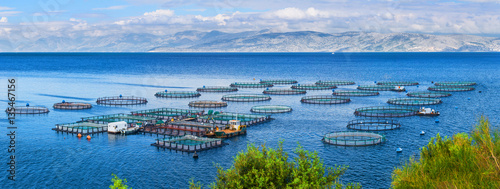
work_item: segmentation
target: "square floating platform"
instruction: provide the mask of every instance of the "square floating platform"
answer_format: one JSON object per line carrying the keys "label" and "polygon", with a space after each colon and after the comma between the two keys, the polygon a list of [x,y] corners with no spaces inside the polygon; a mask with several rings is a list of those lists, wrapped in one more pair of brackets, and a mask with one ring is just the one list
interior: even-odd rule
{"label": "square floating platform", "polygon": [[207,150],[213,148],[221,147],[227,144],[220,139],[198,137],[190,135],[187,135],[179,137],[172,137],[157,139],[155,143],[151,144],[153,146],[169,149],[186,152],[193,152]]}

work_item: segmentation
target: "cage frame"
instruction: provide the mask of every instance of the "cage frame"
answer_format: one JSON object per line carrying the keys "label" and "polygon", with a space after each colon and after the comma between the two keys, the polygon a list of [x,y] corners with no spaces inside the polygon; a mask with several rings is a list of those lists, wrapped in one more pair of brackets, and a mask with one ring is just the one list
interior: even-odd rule
{"label": "cage frame", "polygon": [[[330,95],[314,95],[310,96],[305,96],[301,98],[301,102],[303,103],[314,104],[340,104],[347,103],[351,101],[349,97],[338,96]],[[322,100],[329,100],[327,101],[320,101]]]}
{"label": "cage frame", "polygon": [[[368,107],[356,108],[354,113],[356,116],[373,117],[407,117],[417,115],[417,114],[419,110],[420,109],[409,106],[405,107],[406,106],[372,106]],[[400,110],[404,112],[401,113],[386,113],[382,112],[382,113],[378,112],[374,113],[370,112],[365,112],[368,110],[379,110],[377,111],[384,110],[396,111]]]}
{"label": "cage frame", "polygon": [[[435,105],[443,103],[441,99],[437,98],[417,98],[409,97],[411,98],[405,97],[401,98],[392,98],[388,99],[387,103],[395,105],[412,106],[418,106]],[[423,101],[422,103],[418,102],[420,103],[407,102],[412,100],[419,101]]]}
{"label": "cage frame", "polygon": [[[225,95],[220,99],[224,101],[239,102],[252,102],[267,101],[271,100],[271,97],[269,95],[257,94],[227,94],[229,95]],[[241,98],[243,97],[252,97],[250,98]]]}
{"label": "cage frame", "polygon": [[[253,106],[250,111],[256,113],[265,113],[263,114],[272,113],[285,113],[290,112],[293,110],[292,107],[285,105],[260,105],[256,106]],[[278,108],[268,110],[264,109],[260,109],[262,108],[266,108],[268,107],[276,107]]]}
{"label": "cage frame", "polygon": [[[398,129],[401,127],[401,123],[399,121],[391,119],[356,119],[348,122],[347,127],[349,129],[364,131],[382,131]],[[387,125],[391,125],[388,129]],[[375,127],[375,129],[369,129],[373,127]],[[374,124],[378,124],[374,126],[372,126]],[[381,125],[383,125],[383,129],[382,127]]]}
{"label": "cage frame", "polygon": [[[371,132],[351,131],[336,131],[334,132],[328,133],[324,135],[322,141],[327,144],[338,146],[356,147],[359,146],[369,146],[381,144],[385,142],[386,140],[385,135]],[[339,136],[335,138],[342,137],[357,137],[361,136],[366,137],[371,137],[374,139],[355,140],[337,140],[339,139],[332,140],[333,136],[334,135],[339,135]],[[340,135],[344,133],[344,136]]]}
{"label": "cage frame", "polygon": [[[117,106],[124,105],[137,105],[149,103],[147,99],[143,97],[127,96],[111,96],[109,97],[99,97],[96,102],[99,105],[119,105]],[[112,103],[116,101],[117,102],[122,102],[120,103]]]}

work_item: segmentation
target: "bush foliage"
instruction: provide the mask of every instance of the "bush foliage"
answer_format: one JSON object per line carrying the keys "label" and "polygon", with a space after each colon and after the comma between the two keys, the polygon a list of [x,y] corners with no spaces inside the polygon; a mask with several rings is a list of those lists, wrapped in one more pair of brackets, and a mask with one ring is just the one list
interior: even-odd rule
{"label": "bush foliage", "polygon": [[113,183],[113,185],[110,185],[109,188],[112,189],[133,189],[131,188],[130,188],[126,185],[124,185],[128,182],[126,181],[128,180],[124,179],[123,180],[119,178],[116,174],[112,174],[113,178],[111,180]]}

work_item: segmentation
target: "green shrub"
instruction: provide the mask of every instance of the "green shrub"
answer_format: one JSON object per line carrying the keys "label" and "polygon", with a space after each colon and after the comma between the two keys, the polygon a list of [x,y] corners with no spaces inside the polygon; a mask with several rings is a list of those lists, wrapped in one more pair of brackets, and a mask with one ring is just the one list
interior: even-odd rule
{"label": "green shrub", "polygon": [[131,188],[130,188],[126,185],[124,184],[128,182],[127,181],[126,179],[121,180],[123,179],[118,178],[116,174],[112,174],[113,178],[111,180],[113,183],[113,185],[110,185],[109,188],[112,189],[133,189]]}

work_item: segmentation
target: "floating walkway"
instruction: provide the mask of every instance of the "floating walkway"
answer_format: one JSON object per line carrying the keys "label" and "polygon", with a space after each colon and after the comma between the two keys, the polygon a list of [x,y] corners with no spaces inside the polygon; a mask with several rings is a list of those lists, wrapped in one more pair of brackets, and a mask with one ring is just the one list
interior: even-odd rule
{"label": "floating walkway", "polygon": [[273,87],[274,85],[270,83],[251,82],[250,82],[235,82],[230,85],[230,87],[245,88],[260,88]]}
{"label": "floating walkway", "polygon": [[64,102],[64,101],[61,103],[55,103],[53,106],[54,109],[72,110],[77,110],[88,109],[92,108],[92,105],[88,103],[76,102]]}
{"label": "floating walkway", "polygon": [[7,108],[5,112],[9,114],[41,114],[48,113],[49,111],[49,109],[45,107],[41,106],[32,106],[26,105],[28,106],[16,106],[13,108]]}
{"label": "floating walkway", "polygon": [[125,96],[119,95],[121,96],[106,97],[102,97],[97,99],[96,103],[100,105],[134,105],[145,104],[148,102],[146,98],[140,97],[129,96]]}
{"label": "floating walkway", "polygon": [[251,112],[260,113],[282,113],[291,112],[292,110],[293,109],[289,106],[283,105],[262,105],[260,106],[254,106],[251,108]]}
{"label": "floating walkway", "polygon": [[476,89],[474,87],[466,86],[455,86],[450,85],[446,86],[432,86],[428,88],[428,90],[433,91],[441,91],[450,92],[454,92],[471,91]]}
{"label": "floating walkway", "polygon": [[382,82],[377,82],[377,85],[381,85],[398,86],[415,86],[420,84],[418,82],[410,81],[380,81]]}
{"label": "floating walkway", "polygon": [[298,81],[290,79],[278,79],[274,80],[261,80],[260,83],[267,83],[275,85],[282,85],[293,84],[298,83]]}
{"label": "floating walkway", "polygon": [[133,114],[131,115],[139,116],[143,116],[150,117],[158,119],[179,119],[187,117],[190,117],[198,115],[203,115],[204,111],[202,110],[179,109],[173,108],[158,108],[156,109],[152,109],[136,111],[130,112]]}
{"label": "floating walkway", "polygon": [[157,139],[155,143],[151,144],[153,146],[169,149],[186,152],[197,152],[214,148],[221,147],[228,144],[223,143],[221,139],[198,137],[190,135],[178,137],[172,137]]}
{"label": "floating walkway", "polygon": [[215,130],[216,127],[220,128],[224,128],[226,126],[222,124],[208,123],[189,121],[174,121],[176,122],[159,123],[152,125],[153,124],[144,126],[142,131],[145,133],[164,135],[173,136],[181,136],[188,135],[201,136],[205,136],[211,131]]}
{"label": "floating walkway", "polygon": [[222,100],[226,101],[241,102],[251,102],[262,101],[266,101],[271,100],[271,97],[269,95],[255,94],[231,94],[229,95],[224,95],[222,98]]}
{"label": "floating walkway", "polygon": [[338,88],[334,85],[326,85],[308,84],[295,84],[297,85],[292,85],[291,89],[308,90],[328,90]]}
{"label": "floating walkway", "polygon": [[169,91],[165,90],[164,92],[158,92],[154,95],[157,97],[170,98],[192,98],[201,96],[202,95],[198,92],[194,91]]}
{"label": "floating walkway", "polygon": [[435,85],[438,86],[472,86],[477,84],[474,82],[436,82]]}
{"label": "floating walkway", "polygon": [[108,126],[107,124],[101,124],[89,122],[80,122],[76,123],[56,124],[56,127],[52,129],[58,132],[62,132],[74,134],[91,134],[102,133],[107,132]]}
{"label": "floating walkway", "polygon": [[113,122],[124,121],[130,124],[139,122],[144,123],[144,125],[151,123],[154,123],[157,119],[153,117],[147,117],[134,115],[124,114],[112,114],[110,115],[104,115],[87,117],[81,118],[83,123],[84,122],[101,123],[105,124]]}
{"label": "floating walkway", "polygon": [[234,92],[239,90],[235,87],[231,87],[215,86],[210,86],[206,87],[204,86],[201,88],[197,88],[197,91],[200,92]]}
{"label": "floating walkway", "polygon": [[332,85],[336,86],[343,85],[353,85],[356,83],[353,81],[327,81],[329,80],[325,81],[320,80],[315,83],[317,85],[328,85],[328,86]]}
{"label": "floating walkway", "polygon": [[425,91],[422,91],[418,92],[410,92],[406,95],[412,97],[430,98],[435,98],[448,97],[452,95],[451,93],[443,92]]}
{"label": "floating walkway", "polygon": [[370,131],[381,131],[397,129],[401,127],[401,125],[398,121],[394,120],[386,119],[358,119],[354,120],[348,122],[347,128],[355,130]]}
{"label": "floating walkway", "polygon": [[433,98],[392,98],[388,100],[387,103],[397,105],[405,105],[414,106],[433,105],[442,103],[441,99]]}
{"label": "floating walkway", "polygon": [[216,108],[227,107],[227,102],[213,101],[192,101],[188,104],[190,107],[203,108]]}
{"label": "floating walkway", "polygon": [[306,90],[290,89],[267,89],[263,91],[264,94],[281,95],[293,95],[302,94],[306,94]]}
{"label": "floating walkway", "polygon": [[206,115],[196,118],[196,121],[201,122],[208,123],[227,124],[232,120],[239,120],[241,124],[241,125],[245,125],[249,126],[250,125],[257,124],[269,121],[271,120],[271,116],[269,115],[250,114],[232,113],[217,113],[217,112],[213,114],[215,115]]}
{"label": "floating walkway", "polygon": [[403,87],[398,86],[384,85],[361,85],[356,88],[360,90],[378,91],[396,91],[398,92],[405,91],[405,88]]}
{"label": "floating walkway", "polygon": [[350,102],[350,98],[346,97],[340,97],[329,95],[316,95],[314,96],[308,96],[302,97],[301,101],[302,103],[315,104],[337,104],[346,103]]}
{"label": "floating walkway", "polygon": [[328,144],[340,146],[365,146],[376,145],[386,141],[386,139],[384,135],[368,132],[364,132],[342,131],[338,131],[340,132],[335,132],[327,134],[323,137],[322,141]]}
{"label": "floating walkway", "polygon": [[380,94],[379,92],[373,91],[368,91],[350,90],[334,90],[332,94],[336,96],[351,96],[355,97],[370,96],[375,96]]}
{"label": "floating walkway", "polygon": [[419,111],[419,109],[418,108],[408,107],[385,106],[376,106],[372,107],[369,107],[357,108],[354,113],[354,114],[358,116],[375,117],[404,117],[416,115]]}

